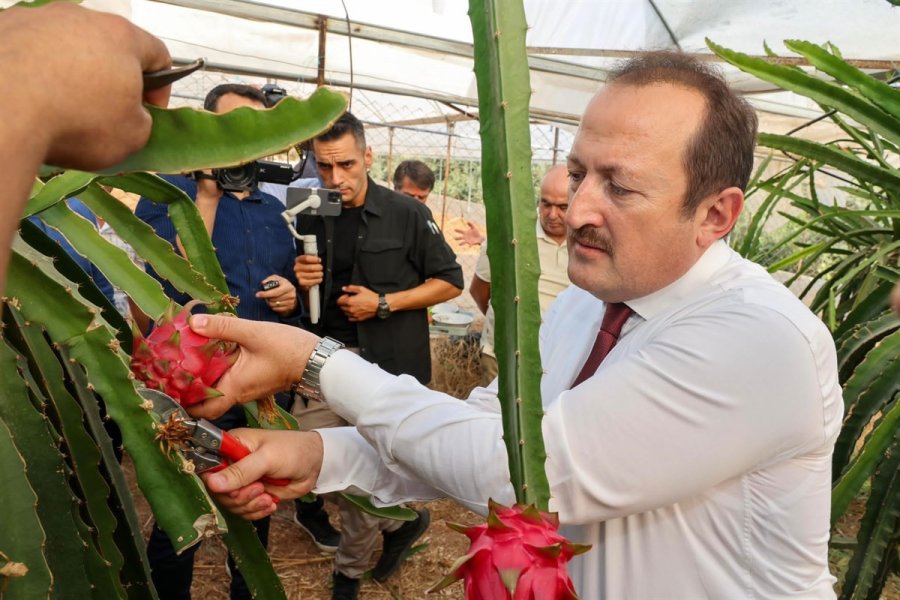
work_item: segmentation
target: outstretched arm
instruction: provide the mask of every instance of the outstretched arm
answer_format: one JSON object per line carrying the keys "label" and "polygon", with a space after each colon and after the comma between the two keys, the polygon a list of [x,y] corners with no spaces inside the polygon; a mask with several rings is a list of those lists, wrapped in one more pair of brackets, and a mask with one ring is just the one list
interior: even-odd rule
{"label": "outstretched arm", "polygon": [[[0,97],[1,176],[10,188],[11,200],[0,204],[0,289],[5,289],[5,276],[11,241],[36,173],[42,164],[86,170],[93,170],[116,164],[145,144],[150,132],[151,118],[143,106],[144,101],[163,106],[168,103],[169,87],[144,94],[141,73],[163,69],[171,65],[171,58],[162,42],[120,17],[61,3],[38,8],[12,8],[0,13],[0,79],[10,91]],[[77,48],[79,53],[61,52],[59,48]]]}

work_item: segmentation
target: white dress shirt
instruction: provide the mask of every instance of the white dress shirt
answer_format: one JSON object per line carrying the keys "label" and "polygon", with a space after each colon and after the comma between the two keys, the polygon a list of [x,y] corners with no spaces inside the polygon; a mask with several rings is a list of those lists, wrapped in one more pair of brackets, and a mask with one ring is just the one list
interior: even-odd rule
{"label": "white dress shirt", "polygon": [[[834,598],[827,562],[831,482],[831,456],[843,412],[834,345],[828,330],[801,302],[763,270],[718,241],[680,280],[649,296],[626,302],[637,313],[627,321],[619,342],[591,378],[569,390],[591,348],[605,309],[602,302],[575,286],[562,293],[545,318],[540,340],[544,370],[541,389],[546,413],[542,423],[551,493],[550,510],[559,512],[563,534],[574,541],[594,546],[569,564],[575,587],[583,599],[713,599]],[[411,378],[390,376],[348,352],[338,352],[327,361],[321,373],[323,394],[335,411],[358,427],[320,431],[326,448],[318,492],[353,487],[385,503],[448,496],[483,514],[489,497],[507,504],[513,501],[495,389],[477,388],[465,403],[421,386]]]}

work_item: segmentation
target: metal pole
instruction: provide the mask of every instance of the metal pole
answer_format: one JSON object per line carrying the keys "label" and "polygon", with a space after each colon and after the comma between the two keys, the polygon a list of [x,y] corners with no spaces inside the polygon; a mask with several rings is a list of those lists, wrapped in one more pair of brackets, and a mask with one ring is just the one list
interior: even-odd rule
{"label": "metal pole", "polygon": [[393,127],[388,127],[389,142],[387,164],[386,180],[390,183],[392,181],[393,171],[392,161],[393,157],[393,144],[394,140],[395,128]]}
{"label": "metal pole", "polygon": [[317,86],[320,87],[325,85],[326,46],[326,42],[328,22],[328,18],[323,15],[319,15],[317,20],[318,28],[318,55]]}
{"label": "metal pole", "polygon": [[557,160],[559,148],[559,131],[560,133],[559,127],[554,127],[554,140],[552,160],[552,164],[554,167],[557,163]]}
{"label": "metal pole", "polygon": [[443,172],[444,176],[442,197],[441,224],[440,226],[443,231],[445,222],[447,199],[450,164],[452,157],[452,142],[455,123],[449,122],[447,125],[447,148],[446,159]]}

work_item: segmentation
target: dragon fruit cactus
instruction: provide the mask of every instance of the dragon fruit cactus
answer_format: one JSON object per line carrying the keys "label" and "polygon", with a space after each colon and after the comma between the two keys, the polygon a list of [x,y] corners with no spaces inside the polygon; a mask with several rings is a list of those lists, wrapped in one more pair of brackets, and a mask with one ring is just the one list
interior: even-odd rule
{"label": "dragon fruit cactus", "polygon": [[238,347],[234,344],[208,338],[192,331],[187,322],[193,307],[202,302],[196,300],[189,303],[176,314],[177,306],[173,302],[147,338],[135,329],[131,365],[131,369],[135,376],[148,387],[161,390],[186,407],[222,395],[213,386],[235,362],[238,356]]}
{"label": "dragon fruit cactus", "polygon": [[566,563],[574,556],[587,551],[590,547],[571,543],[558,533],[559,522],[555,513],[540,512],[535,506],[518,503],[510,508],[490,501],[487,523],[470,527],[449,525],[468,536],[471,542],[468,553],[455,563],[450,574],[428,591],[437,591],[460,579],[464,579],[465,597],[469,600],[576,600],[577,596],[566,568]]}

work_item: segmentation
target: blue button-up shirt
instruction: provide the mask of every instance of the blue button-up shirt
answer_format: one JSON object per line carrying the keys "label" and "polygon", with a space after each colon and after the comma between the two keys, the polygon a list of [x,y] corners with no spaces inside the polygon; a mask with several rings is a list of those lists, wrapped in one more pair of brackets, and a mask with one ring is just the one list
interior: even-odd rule
{"label": "blue button-up shirt", "polygon": [[[240,200],[228,192],[223,192],[215,218],[212,240],[231,295],[240,298],[236,313],[242,318],[266,321],[279,321],[279,315],[271,310],[265,301],[254,297],[263,280],[270,275],[281,275],[295,285],[293,265],[296,254],[293,238],[281,216],[284,207],[275,197],[255,189],[247,198]],[[142,197],[137,206],[135,214],[150,225],[160,237],[168,241],[176,248],[176,231],[168,215],[168,206]],[[183,190],[192,200],[197,198],[197,182],[189,177],[167,175],[162,178]],[[191,299],[179,292],[166,281],[161,280],[167,295],[182,304]],[[148,272],[159,278],[148,265]]]}

